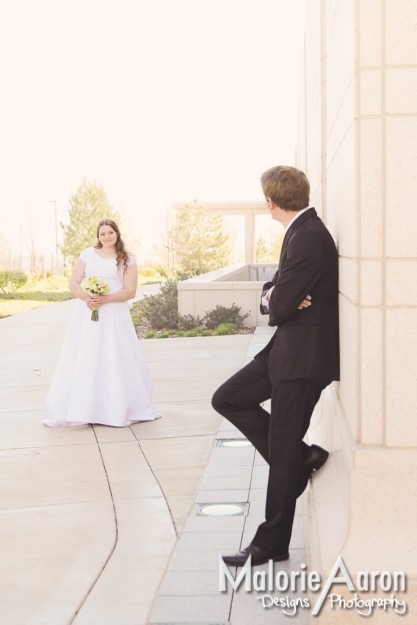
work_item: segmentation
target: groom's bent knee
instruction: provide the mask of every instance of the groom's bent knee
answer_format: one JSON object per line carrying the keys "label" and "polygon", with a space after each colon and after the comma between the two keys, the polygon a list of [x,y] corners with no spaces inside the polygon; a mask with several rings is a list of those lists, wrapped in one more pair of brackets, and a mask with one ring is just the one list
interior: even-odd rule
{"label": "groom's bent knee", "polygon": [[230,396],[224,384],[216,390],[212,397],[211,403],[213,408],[219,413],[223,415],[230,407],[231,402],[230,401]]}

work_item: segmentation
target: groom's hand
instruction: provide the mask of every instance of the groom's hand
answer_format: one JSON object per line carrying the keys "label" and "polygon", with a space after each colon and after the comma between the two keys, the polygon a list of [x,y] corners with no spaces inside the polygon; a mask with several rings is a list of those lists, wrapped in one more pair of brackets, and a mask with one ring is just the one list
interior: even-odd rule
{"label": "groom's hand", "polygon": [[306,297],[301,303],[298,307],[299,310],[310,307],[312,303],[311,299],[312,301],[311,295],[307,295]]}

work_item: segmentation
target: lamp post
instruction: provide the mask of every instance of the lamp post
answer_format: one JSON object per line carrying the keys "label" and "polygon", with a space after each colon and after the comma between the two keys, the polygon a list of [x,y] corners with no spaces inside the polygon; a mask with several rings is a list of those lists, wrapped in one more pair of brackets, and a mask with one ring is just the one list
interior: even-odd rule
{"label": "lamp post", "polygon": [[56,200],[52,200],[48,202],[54,204],[54,210],[55,230],[55,271],[57,274],[58,270],[58,238],[57,217],[57,204]]}

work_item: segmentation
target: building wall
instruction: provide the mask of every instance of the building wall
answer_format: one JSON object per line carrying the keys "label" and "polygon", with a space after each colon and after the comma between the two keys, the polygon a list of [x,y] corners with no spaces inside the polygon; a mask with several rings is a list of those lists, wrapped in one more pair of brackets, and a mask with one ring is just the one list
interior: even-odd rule
{"label": "building wall", "polygon": [[417,377],[417,211],[414,205],[417,194],[417,3],[413,0],[309,0],[307,4],[304,75],[301,82],[298,163],[311,180],[313,202],[335,238],[340,257],[341,380],[325,395],[314,417],[310,434],[319,442],[332,446],[333,458],[326,472],[316,478],[307,500],[309,553],[313,564],[326,570],[341,551],[349,556],[353,567],[387,570],[391,564],[404,568],[410,577],[417,576],[416,542],[410,528],[417,526],[417,454],[416,401],[414,396]]}

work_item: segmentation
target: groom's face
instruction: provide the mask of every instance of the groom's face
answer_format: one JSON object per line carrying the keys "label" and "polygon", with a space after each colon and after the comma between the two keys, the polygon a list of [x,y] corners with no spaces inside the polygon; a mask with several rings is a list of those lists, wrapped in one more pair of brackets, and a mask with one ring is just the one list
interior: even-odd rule
{"label": "groom's face", "polygon": [[280,221],[282,224],[282,217],[285,212],[281,208],[276,205],[270,197],[268,197],[267,199],[266,197],[268,207],[270,211],[271,217],[275,220]]}
{"label": "groom's face", "polygon": [[285,227],[291,222],[294,217],[299,211],[293,211],[284,209],[275,204],[271,198],[267,198],[268,207],[269,207],[272,218],[278,221]]}

